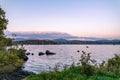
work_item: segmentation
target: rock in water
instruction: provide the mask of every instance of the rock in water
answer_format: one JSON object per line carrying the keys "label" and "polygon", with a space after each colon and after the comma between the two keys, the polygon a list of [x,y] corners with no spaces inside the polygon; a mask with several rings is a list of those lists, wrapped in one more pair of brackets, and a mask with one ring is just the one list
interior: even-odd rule
{"label": "rock in water", "polygon": [[33,55],[34,55],[34,53],[30,54]]}
{"label": "rock in water", "polygon": [[29,51],[27,54],[26,52],[26,55],[30,55]]}
{"label": "rock in water", "polygon": [[80,52],[78,49],[77,52]]}
{"label": "rock in water", "polygon": [[39,52],[38,56],[39,55],[40,56],[46,54],[42,52]]}
{"label": "rock in water", "polygon": [[46,50],[46,55],[55,55],[56,53],[51,52],[48,50]]}
{"label": "rock in water", "polygon": [[23,57],[24,61],[27,61],[28,59],[28,58],[25,54]]}
{"label": "rock in water", "polygon": [[86,48],[89,48],[87,45]]}
{"label": "rock in water", "polygon": [[23,53],[18,56],[23,59],[25,61],[29,60],[28,59],[28,58],[25,53]]}

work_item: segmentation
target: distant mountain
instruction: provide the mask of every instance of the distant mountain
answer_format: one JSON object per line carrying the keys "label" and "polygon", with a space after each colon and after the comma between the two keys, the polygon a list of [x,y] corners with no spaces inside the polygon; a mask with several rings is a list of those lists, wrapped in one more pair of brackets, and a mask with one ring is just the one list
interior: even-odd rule
{"label": "distant mountain", "polygon": [[104,40],[108,40],[103,38],[89,37],[85,37],[73,36],[69,34],[65,33],[55,32],[38,32],[40,33],[34,32],[15,32],[5,31],[5,35],[6,33],[7,37],[11,37],[12,39],[14,36],[15,41],[30,40],[55,40],[53,41],[57,42],[55,41],[60,42],[62,41],[63,43],[67,40],[76,40],[87,41],[91,41]]}
{"label": "distant mountain", "polygon": [[60,44],[63,43],[64,44],[68,42],[68,40],[64,39],[54,39],[53,41],[56,43]]}
{"label": "distant mountain", "polygon": [[31,32],[27,33],[29,32],[13,32],[5,31],[5,34],[9,37],[13,37],[12,35],[13,34],[17,35],[15,36],[14,37],[15,39],[23,38],[26,39],[33,39],[46,40],[46,39],[49,40],[57,39],[61,38],[66,39],[73,39],[78,38],[80,37],[69,35],[71,34],[57,32],[43,32],[39,33]]}
{"label": "distant mountain", "polygon": [[15,38],[14,41],[24,41],[26,39],[22,38]]}

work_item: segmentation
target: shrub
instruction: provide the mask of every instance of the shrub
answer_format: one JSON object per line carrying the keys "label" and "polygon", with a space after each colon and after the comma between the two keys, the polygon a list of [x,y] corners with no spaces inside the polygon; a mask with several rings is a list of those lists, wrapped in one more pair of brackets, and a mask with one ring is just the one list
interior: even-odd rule
{"label": "shrub", "polygon": [[107,64],[107,68],[109,72],[114,72],[116,74],[120,76],[120,55],[115,54],[115,56],[113,58],[109,59]]}
{"label": "shrub", "polygon": [[98,65],[96,69],[97,73],[100,74],[100,75],[105,73],[107,69],[106,64],[106,62],[104,61]]}
{"label": "shrub", "polygon": [[95,66],[94,66],[96,61],[93,59],[92,60],[90,54],[92,53],[87,53],[83,51],[81,52],[84,54],[81,55],[80,64],[81,69],[81,73],[86,75],[88,76],[93,75],[94,72],[95,74]]}
{"label": "shrub", "polygon": [[0,51],[0,73],[4,73],[11,72],[22,66],[22,65],[24,61],[19,55],[23,54],[21,52],[23,51],[19,49],[20,50],[12,49],[12,50],[6,51],[4,50]]}

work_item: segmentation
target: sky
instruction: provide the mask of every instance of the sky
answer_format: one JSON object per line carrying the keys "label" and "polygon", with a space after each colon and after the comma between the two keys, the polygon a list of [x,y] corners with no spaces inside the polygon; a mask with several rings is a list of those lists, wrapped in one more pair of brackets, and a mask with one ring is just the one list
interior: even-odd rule
{"label": "sky", "polygon": [[35,33],[44,32],[56,32],[67,33],[75,36],[88,37],[110,38],[120,39],[120,0],[0,0],[0,4],[3,9],[4,9],[6,13],[6,17],[8,18],[9,22],[7,30],[13,32],[37,32]]}

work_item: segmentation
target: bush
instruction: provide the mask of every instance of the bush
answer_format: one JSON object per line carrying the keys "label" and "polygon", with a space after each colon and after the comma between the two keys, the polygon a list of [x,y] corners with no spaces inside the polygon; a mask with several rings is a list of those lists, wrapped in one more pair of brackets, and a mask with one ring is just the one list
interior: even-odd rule
{"label": "bush", "polygon": [[95,72],[95,66],[94,66],[96,61],[93,59],[92,60],[90,54],[92,53],[87,53],[83,51],[82,52],[83,54],[81,56],[80,62],[81,66],[80,64],[81,72],[80,70],[81,73],[86,75],[89,76],[94,74]]}
{"label": "bush", "polygon": [[95,74],[91,76],[87,76],[79,73],[80,70],[82,70],[78,67],[72,67],[67,70],[64,70],[60,72],[46,72],[36,75],[31,75],[27,77],[24,79],[22,80],[120,80],[120,78],[115,76],[114,74],[108,73],[102,74],[104,75]]}
{"label": "bush", "polygon": [[22,66],[23,62],[24,62],[23,58],[20,57],[21,54],[23,54],[21,49],[17,50],[16,49],[12,49],[8,51],[3,50],[1,51],[0,52],[0,73],[4,73],[11,72]]}
{"label": "bush", "polygon": [[109,59],[107,64],[107,68],[109,72],[114,72],[116,74],[120,76],[120,55],[115,54],[115,56],[113,58]]}

